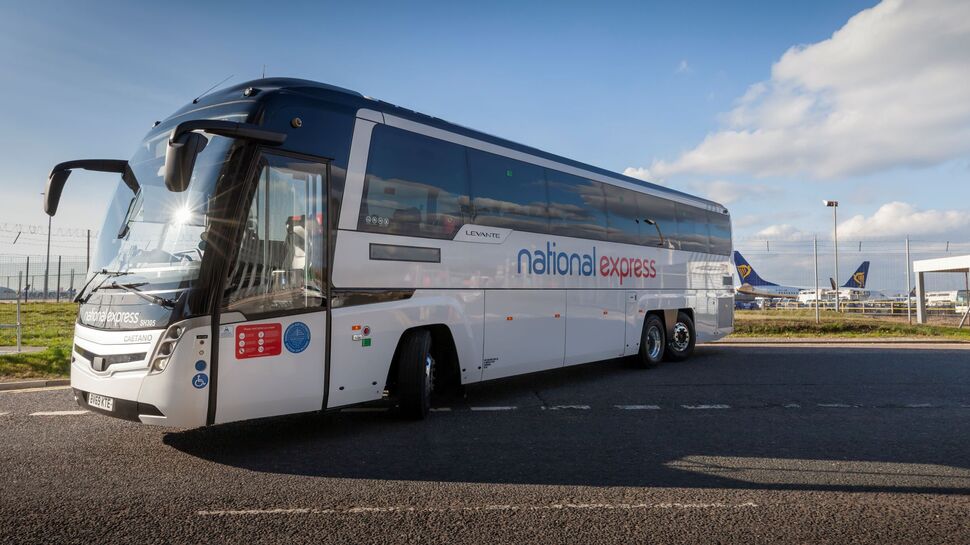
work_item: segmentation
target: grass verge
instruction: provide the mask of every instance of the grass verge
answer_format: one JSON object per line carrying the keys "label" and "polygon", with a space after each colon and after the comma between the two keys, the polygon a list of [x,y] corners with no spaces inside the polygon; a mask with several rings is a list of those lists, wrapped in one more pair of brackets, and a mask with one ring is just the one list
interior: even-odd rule
{"label": "grass verge", "polygon": [[0,380],[33,379],[43,379],[66,378],[69,374],[71,351],[71,344],[61,342],[38,352],[28,352],[0,355]]}
{"label": "grass verge", "polygon": [[[73,332],[78,308],[75,303],[53,303],[31,302],[21,305],[22,345],[30,347],[46,347],[44,351],[7,354],[0,355],[0,380],[56,378],[66,378],[69,372]],[[0,303],[0,324],[16,324],[16,304],[8,302]],[[16,346],[16,329],[0,329],[0,346]]]}
{"label": "grass verge", "polygon": [[[59,342],[71,342],[79,305],[72,303],[53,303],[31,302],[21,305],[22,343],[26,346],[51,346]],[[0,304],[0,324],[16,324],[16,303],[4,302]],[[0,329],[0,346],[12,346],[16,344],[16,329]]]}
{"label": "grass verge", "polygon": [[934,338],[970,341],[970,328],[959,329],[953,326],[926,324],[910,324],[903,318],[888,318],[840,313],[830,311],[821,313],[821,323],[816,325],[813,310],[792,310],[742,311],[735,311],[735,328],[732,337],[813,337],[874,338],[905,337]]}

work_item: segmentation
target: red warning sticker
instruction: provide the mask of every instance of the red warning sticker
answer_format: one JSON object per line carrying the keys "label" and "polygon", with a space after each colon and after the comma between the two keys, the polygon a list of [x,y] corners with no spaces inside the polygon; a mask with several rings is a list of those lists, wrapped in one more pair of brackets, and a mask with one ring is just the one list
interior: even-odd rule
{"label": "red warning sticker", "polygon": [[241,359],[280,355],[282,350],[282,326],[278,322],[268,324],[240,325],[236,327],[235,346],[236,359]]}

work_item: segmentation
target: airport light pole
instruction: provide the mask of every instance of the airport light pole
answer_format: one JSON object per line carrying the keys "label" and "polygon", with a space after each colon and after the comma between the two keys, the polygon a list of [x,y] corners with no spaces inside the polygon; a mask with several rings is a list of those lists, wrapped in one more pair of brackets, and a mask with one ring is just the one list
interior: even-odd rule
{"label": "airport light pole", "polygon": [[835,308],[836,312],[840,312],[840,293],[837,282],[840,278],[839,271],[838,244],[837,231],[837,208],[839,204],[837,200],[823,200],[824,206],[833,208],[833,235],[835,252],[835,278],[836,282],[835,289]]}

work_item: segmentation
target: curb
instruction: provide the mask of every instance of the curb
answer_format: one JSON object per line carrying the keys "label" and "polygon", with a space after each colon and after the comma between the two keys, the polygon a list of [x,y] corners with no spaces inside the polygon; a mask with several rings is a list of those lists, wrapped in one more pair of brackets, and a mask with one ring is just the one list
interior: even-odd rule
{"label": "curb", "polygon": [[43,380],[31,380],[11,382],[0,382],[0,391],[20,390],[25,389],[39,388],[61,386],[70,386],[70,379],[53,379]]}
{"label": "curb", "polygon": [[956,339],[917,339],[895,338],[878,339],[868,338],[824,338],[802,337],[792,337],[788,338],[738,338],[727,340],[721,340],[704,344],[713,345],[742,345],[765,344],[818,344],[822,345],[831,344],[853,344],[876,345],[909,344],[925,344],[929,345],[942,344],[954,344],[959,345],[970,344],[970,342]]}

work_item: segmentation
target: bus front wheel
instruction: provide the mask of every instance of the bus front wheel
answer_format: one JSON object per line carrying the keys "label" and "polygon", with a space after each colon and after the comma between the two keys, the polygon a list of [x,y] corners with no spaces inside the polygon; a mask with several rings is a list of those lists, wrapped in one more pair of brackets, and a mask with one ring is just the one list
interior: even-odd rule
{"label": "bus front wheel", "polygon": [[666,347],[666,337],[664,325],[662,321],[658,316],[651,314],[646,317],[641,340],[638,359],[641,366],[645,368],[652,368],[659,364],[663,359]]}
{"label": "bus front wheel", "polygon": [[668,342],[665,355],[666,359],[673,361],[684,361],[691,355],[694,349],[696,341],[694,322],[687,313],[680,311],[677,315],[677,320],[672,329],[672,334]]}
{"label": "bus front wheel", "polygon": [[402,339],[398,354],[397,369],[398,403],[401,414],[408,418],[420,420],[426,417],[430,409],[433,386],[433,374],[434,360],[431,354],[431,333],[426,330],[414,330],[406,333]]}

